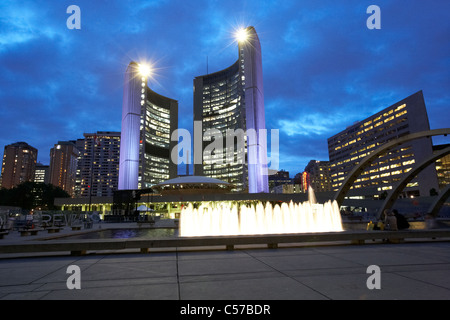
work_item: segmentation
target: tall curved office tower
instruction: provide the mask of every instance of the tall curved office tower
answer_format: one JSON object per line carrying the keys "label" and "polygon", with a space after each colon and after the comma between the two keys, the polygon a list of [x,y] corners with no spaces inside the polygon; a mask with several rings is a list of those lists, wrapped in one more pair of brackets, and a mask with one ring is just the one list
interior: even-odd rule
{"label": "tall curved office tower", "polygon": [[157,94],[148,87],[148,75],[144,74],[138,63],[132,61],[126,70],[125,77],[122,116],[119,175],[118,190],[133,190],[145,188],[149,188],[154,185],[177,176],[177,165],[170,160],[170,156],[177,143],[170,140],[173,131],[178,128],[178,101]]}
{"label": "tall curved office tower", "polygon": [[[243,31],[245,36],[239,41],[239,56],[237,61],[228,68],[214,73],[196,77],[194,81],[194,174],[216,178],[234,184],[235,190],[252,193],[268,192],[267,146],[266,139],[261,45],[254,27],[248,27]],[[220,132],[224,139],[222,143],[226,152],[206,152],[214,139],[208,133]],[[229,132],[234,131],[233,145],[226,145],[227,130],[230,138]],[[243,144],[239,143],[239,135],[242,131],[246,133]],[[230,163],[230,147],[234,160]]]}

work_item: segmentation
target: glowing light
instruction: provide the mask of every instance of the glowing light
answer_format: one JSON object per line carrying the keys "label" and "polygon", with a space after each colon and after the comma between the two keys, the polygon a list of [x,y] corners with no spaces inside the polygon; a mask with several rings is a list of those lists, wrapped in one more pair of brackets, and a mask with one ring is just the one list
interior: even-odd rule
{"label": "glowing light", "polygon": [[311,188],[309,194],[309,200],[302,203],[285,203],[272,205],[269,201],[264,205],[261,201],[254,205],[237,205],[230,202],[202,203],[197,209],[191,204],[182,208],[180,220],[180,237],[239,235],[266,234],[283,234],[325,232],[342,232],[343,228],[339,207],[336,201],[329,201],[323,204],[315,203],[315,197]]}
{"label": "glowing light", "polygon": [[138,64],[138,69],[140,74],[145,77],[149,77],[152,73],[152,69],[150,65],[146,64]]}
{"label": "glowing light", "polygon": [[235,36],[236,40],[240,43],[243,43],[247,41],[249,37],[249,33],[248,33],[247,29],[241,28],[243,29],[239,29],[235,34]]}

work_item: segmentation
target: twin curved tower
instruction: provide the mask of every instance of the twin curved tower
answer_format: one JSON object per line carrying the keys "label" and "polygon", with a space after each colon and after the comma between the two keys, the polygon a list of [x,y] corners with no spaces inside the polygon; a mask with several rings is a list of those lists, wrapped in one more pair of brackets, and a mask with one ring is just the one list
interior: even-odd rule
{"label": "twin curved tower", "polygon": [[177,165],[170,161],[171,152],[176,146],[177,142],[171,141],[171,135],[178,127],[178,101],[157,94],[148,87],[148,76],[139,71],[139,64],[132,62],[128,66],[125,76],[122,116],[122,123],[118,190],[132,190],[148,188],[154,185],[177,176]]}
{"label": "twin curved tower", "polygon": [[[247,38],[239,42],[239,56],[236,62],[228,68],[214,73],[196,77],[194,81],[194,131],[199,130],[200,140],[194,141],[194,174],[219,179],[233,184],[236,191],[253,193],[268,192],[267,145],[266,140],[261,46],[256,31],[252,26],[244,30]],[[128,67],[125,77],[122,120],[119,179],[119,190],[128,190],[146,188],[177,176],[177,164],[172,161],[170,157],[177,143],[170,140],[172,134],[178,127],[178,101],[154,93],[147,85],[147,78],[139,73],[139,65],[133,61]],[[244,155],[243,161],[228,161],[226,153],[215,149],[209,156],[203,152],[208,143],[205,133],[209,130],[214,130],[221,133],[223,137],[227,137],[227,130],[244,132],[244,144],[234,141],[232,146],[228,145],[235,160],[238,154]],[[198,139],[195,131],[194,140]],[[227,146],[224,140],[222,145]]]}
{"label": "twin curved tower", "polygon": [[[269,192],[268,185],[267,152],[264,103],[264,97],[261,46],[257,33],[253,27],[249,27],[244,30],[246,37],[239,42],[239,56],[236,62],[228,68],[214,73],[196,77],[194,81],[194,130],[201,124],[203,136],[202,142],[198,143],[194,142],[194,174],[207,176],[229,182],[235,185],[235,191],[247,191],[251,193]],[[230,151],[219,153],[218,157],[222,157],[222,159],[212,156],[210,160],[203,152],[199,152],[195,149],[201,147],[204,151],[209,139],[205,139],[204,134],[209,130],[219,130],[223,137],[227,137],[227,130],[236,131],[243,130],[246,137],[243,146],[244,150],[239,150],[239,143],[234,143],[233,153],[235,161],[231,162],[225,158]],[[241,151],[245,155],[244,161],[238,161],[238,155]],[[226,146],[226,140],[221,144]]]}

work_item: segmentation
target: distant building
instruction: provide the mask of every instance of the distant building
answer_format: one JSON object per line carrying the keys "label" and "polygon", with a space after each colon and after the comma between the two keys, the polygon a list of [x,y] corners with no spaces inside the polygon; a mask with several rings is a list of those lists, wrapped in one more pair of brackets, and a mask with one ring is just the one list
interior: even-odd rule
{"label": "distant building", "polygon": [[297,186],[296,188],[296,192],[308,193],[307,192],[309,187],[311,183],[310,174],[309,172],[304,171],[296,174],[293,180],[293,184]]}
{"label": "distant building", "polygon": [[5,146],[1,169],[2,181],[1,187],[6,188],[12,188],[24,182],[34,180],[35,169],[37,158],[38,150],[24,142],[18,142]]}
{"label": "distant building", "polygon": [[[422,91],[420,91],[347,128],[328,139],[328,146],[330,165],[330,173],[332,181],[332,189],[337,190],[348,174],[362,159],[385,143],[412,133],[430,130],[428,117]],[[415,164],[420,162],[432,154],[432,143],[430,138],[422,138],[399,146],[382,155],[376,160],[357,178],[353,185],[353,189],[375,187],[380,193],[391,190],[396,183],[402,178],[402,174],[409,172]],[[434,167],[430,166],[419,174],[405,189],[406,196],[428,195],[431,188],[438,188],[436,171]]]}
{"label": "distant building", "polygon": [[[450,184],[450,155],[447,155],[437,160],[435,165],[438,179],[439,189],[443,189],[444,188],[448,185]],[[433,146],[433,153],[435,153],[450,146],[450,144],[446,144],[444,145],[439,145]]]}
{"label": "distant building", "polygon": [[50,150],[49,183],[59,187],[67,192],[70,196],[74,196],[75,192],[75,182],[77,166],[77,159],[79,155],[79,151],[74,141],[60,141]]}
{"label": "distant building", "polygon": [[309,179],[308,186],[310,185],[313,189],[313,190],[317,192],[332,191],[332,183],[330,175],[330,170],[329,161],[323,161],[311,160],[306,167],[304,171],[309,174]]}
{"label": "distant building", "polygon": [[44,165],[40,163],[37,163],[35,167],[35,171],[34,182],[39,183],[49,183],[49,170],[50,166],[48,165]]}
{"label": "distant building", "polygon": [[302,172],[298,173],[294,176],[293,181],[294,184],[301,184],[302,176]]}
{"label": "distant building", "polygon": [[277,171],[275,174],[269,175],[269,188],[271,189],[277,186],[287,184],[291,184],[293,183],[293,179],[290,178],[289,173],[290,172],[283,170],[279,170],[281,171]]}
{"label": "distant building", "polygon": [[271,189],[271,193],[284,194],[304,193],[302,186],[299,184],[282,184],[276,186]]}
{"label": "distant building", "polygon": [[84,139],[77,140],[77,144],[80,150],[80,155],[78,161],[76,180],[76,196],[85,198],[88,197],[96,197],[113,196],[113,191],[118,190],[120,148],[120,142],[121,132],[106,132],[100,131],[96,133],[84,133]]}

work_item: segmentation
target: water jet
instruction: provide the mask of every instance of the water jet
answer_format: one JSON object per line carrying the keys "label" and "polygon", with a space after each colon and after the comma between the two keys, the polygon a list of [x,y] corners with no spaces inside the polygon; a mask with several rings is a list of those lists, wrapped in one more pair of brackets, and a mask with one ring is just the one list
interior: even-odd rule
{"label": "water jet", "polygon": [[268,202],[265,205],[260,201],[255,204],[240,204],[229,202],[207,202],[200,204],[196,209],[192,203],[182,209],[180,219],[180,237],[214,236],[258,235],[271,234],[288,234],[318,232],[336,232],[343,231],[342,222],[339,207],[336,201],[329,201],[322,204],[316,203],[314,192],[310,188],[308,201],[302,203],[286,202],[280,204]]}

